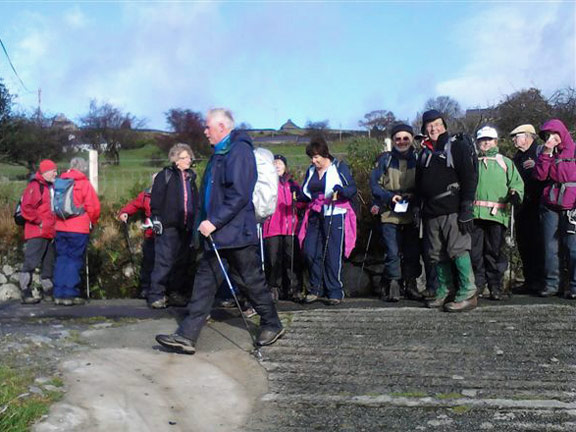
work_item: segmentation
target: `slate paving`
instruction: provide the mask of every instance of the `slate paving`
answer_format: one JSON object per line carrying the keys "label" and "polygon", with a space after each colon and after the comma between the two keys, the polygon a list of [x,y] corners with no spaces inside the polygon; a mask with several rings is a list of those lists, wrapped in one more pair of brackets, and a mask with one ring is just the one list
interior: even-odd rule
{"label": "slate paving", "polygon": [[576,308],[571,304],[549,304],[484,306],[468,314],[451,314],[421,308],[319,309],[294,312],[289,330],[284,338],[264,351],[263,365],[268,372],[270,388],[246,430],[268,431],[323,430],[354,431],[428,430],[447,431],[576,431]]}

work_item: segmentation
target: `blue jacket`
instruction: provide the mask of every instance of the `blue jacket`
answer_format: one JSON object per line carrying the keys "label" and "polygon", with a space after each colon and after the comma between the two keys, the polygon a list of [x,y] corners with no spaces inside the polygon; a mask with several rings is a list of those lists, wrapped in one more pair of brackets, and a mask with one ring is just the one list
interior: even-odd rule
{"label": "blue jacket", "polygon": [[[206,217],[217,229],[212,235],[217,248],[238,248],[258,244],[257,225],[252,198],[253,192],[257,179],[257,168],[251,139],[245,132],[233,130],[231,134],[231,144],[223,154],[213,154],[208,163],[212,176],[208,176],[206,171],[203,177],[201,199],[205,198],[206,182],[208,177],[211,184],[210,201],[205,207],[207,212]],[[204,247],[210,251],[211,247],[208,242],[204,242]]]}

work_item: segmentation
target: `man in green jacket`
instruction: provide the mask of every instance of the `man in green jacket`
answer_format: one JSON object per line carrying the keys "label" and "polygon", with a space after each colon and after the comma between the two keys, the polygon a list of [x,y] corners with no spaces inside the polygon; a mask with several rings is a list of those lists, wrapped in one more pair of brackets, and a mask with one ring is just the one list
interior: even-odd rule
{"label": "man in green jacket", "polygon": [[474,222],[474,228],[472,234],[472,242],[471,257],[477,290],[480,295],[487,283],[490,293],[490,298],[499,301],[502,297],[502,281],[507,265],[506,255],[501,251],[505,240],[505,234],[509,224],[512,206],[518,206],[522,201],[524,190],[524,183],[512,160],[500,154],[498,147],[498,134],[494,128],[486,126],[478,130],[476,140],[478,149],[479,169],[479,175],[473,210]]}

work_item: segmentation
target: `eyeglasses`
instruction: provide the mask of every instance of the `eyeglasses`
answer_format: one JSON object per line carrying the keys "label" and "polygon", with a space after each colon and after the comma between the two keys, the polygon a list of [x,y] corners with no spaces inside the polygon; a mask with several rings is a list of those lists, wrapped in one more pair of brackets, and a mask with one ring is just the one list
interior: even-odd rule
{"label": "eyeglasses", "polygon": [[527,136],[526,135],[525,133],[519,133],[515,135],[511,138],[514,140]]}
{"label": "eyeglasses", "polygon": [[394,140],[396,142],[409,142],[412,140],[408,137],[395,137]]}

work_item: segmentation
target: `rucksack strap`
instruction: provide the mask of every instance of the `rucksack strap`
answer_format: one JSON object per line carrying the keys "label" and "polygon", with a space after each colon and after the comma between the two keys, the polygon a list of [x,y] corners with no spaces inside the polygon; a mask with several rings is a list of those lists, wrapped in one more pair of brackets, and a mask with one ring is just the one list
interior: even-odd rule
{"label": "rucksack strap", "polygon": [[483,162],[485,167],[487,167],[487,162],[488,160],[492,160],[496,161],[498,165],[502,168],[505,173],[507,173],[508,167],[506,164],[502,155],[498,153],[494,156],[484,156],[478,157],[479,161]]}

